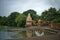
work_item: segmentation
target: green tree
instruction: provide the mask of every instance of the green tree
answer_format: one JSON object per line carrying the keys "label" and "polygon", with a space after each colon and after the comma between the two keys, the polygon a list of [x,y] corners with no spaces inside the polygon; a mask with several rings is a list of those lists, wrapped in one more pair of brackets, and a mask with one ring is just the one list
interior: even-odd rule
{"label": "green tree", "polygon": [[60,8],[57,12],[57,18],[60,18]]}
{"label": "green tree", "polygon": [[15,18],[16,20],[16,17],[21,13],[16,12],[12,12],[8,17],[7,24],[9,26],[16,26]]}
{"label": "green tree", "polygon": [[40,20],[40,16],[36,14],[37,12],[31,9],[28,10],[22,13],[27,16],[30,12],[30,14],[33,20],[37,22],[38,20],[39,18]]}
{"label": "green tree", "polygon": [[60,23],[60,9],[59,9],[56,14],[56,16],[54,20],[51,22],[56,23]]}
{"label": "green tree", "polygon": [[22,14],[21,14],[15,19],[15,23],[16,22],[18,27],[25,27],[26,21],[26,15]]}
{"label": "green tree", "polygon": [[30,14],[31,16],[34,21],[34,16],[36,15],[36,11],[29,9],[31,10],[28,10],[22,13],[27,16],[30,12]]}
{"label": "green tree", "polygon": [[2,22],[2,16],[0,16],[0,26]]}
{"label": "green tree", "polygon": [[0,16],[0,25],[4,25],[5,26],[6,25],[7,17],[3,16],[4,17]]}
{"label": "green tree", "polygon": [[48,12],[46,9],[43,13],[42,11],[41,19],[43,20],[47,20],[46,19]]}
{"label": "green tree", "polygon": [[56,13],[57,15],[57,13],[56,9],[51,7],[51,8],[47,10],[49,11],[44,11],[41,16],[42,18],[42,19],[46,20],[51,21],[57,17]]}

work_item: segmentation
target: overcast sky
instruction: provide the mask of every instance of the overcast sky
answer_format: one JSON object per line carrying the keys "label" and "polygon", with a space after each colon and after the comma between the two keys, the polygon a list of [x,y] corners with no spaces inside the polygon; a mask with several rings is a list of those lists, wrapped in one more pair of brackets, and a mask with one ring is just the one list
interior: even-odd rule
{"label": "overcast sky", "polygon": [[36,11],[38,15],[42,15],[40,14],[45,10],[49,9],[50,7],[54,7],[58,9],[60,9],[60,0],[0,0],[0,16],[6,16],[10,15],[10,13],[15,11],[18,12],[22,13],[23,12],[27,10],[32,9]]}

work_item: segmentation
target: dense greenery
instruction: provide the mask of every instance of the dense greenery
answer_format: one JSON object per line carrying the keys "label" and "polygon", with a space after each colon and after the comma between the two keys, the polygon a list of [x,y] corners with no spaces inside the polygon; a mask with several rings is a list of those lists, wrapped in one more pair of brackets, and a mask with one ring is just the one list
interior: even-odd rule
{"label": "dense greenery", "polygon": [[38,14],[37,16],[37,12],[33,10],[29,9],[31,10],[28,10],[22,13],[27,16],[30,12],[30,14],[33,20],[37,22],[40,17]]}
{"label": "dense greenery", "polygon": [[36,11],[29,9],[31,10],[28,10],[22,13],[17,12],[13,12],[7,17],[3,16],[5,17],[0,16],[0,25],[6,26],[10,26],[19,27],[25,27],[26,22],[26,18],[29,13],[31,14],[33,20],[35,20],[37,22],[40,16],[36,14]]}
{"label": "dense greenery", "polygon": [[18,28],[20,26],[24,27],[26,22],[26,15],[23,14],[19,14],[15,20],[15,23],[16,21]]}
{"label": "dense greenery", "polygon": [[16,20],[16,17],[21,13],[16,12],[12,12],[7,18],[7,25],[10,26],[16,26],[15,18]]}
{"label": "dense greenery", "polygon": [[41,19],[45,20],[46,21],[50,21],[54,23],[60,23],[60,9],[58,10],[54,8],[51,7],[50,9],[46,10],[43,12],[42,11]]}
{"label": "dense greenery", "polygon": [[60,23],[60,9],[58,10],[55,8],[51,8],[53,7],[49,8],[50,9],[43,11],[45,12],[42,12],[41,16],[37,15],[37,12],[33,10],[29,9],[31,10],[24,11],[23,13],[16,12],[12,12],[8,17],[4,16],[2,16],[4,17],[0,16],[0,25],[5,26],[12,26],[16,27],[14,26],[21,27],[25,27],[26,19],[27,15],[30,13],[32,18],[35,22],[36,23],[37,23],[39,19],[45,20],[46,21],[50,21],[54,23]]}
{"label": "dense greenery", "polygon": [[0,25],[6,25],[7,17],[3,16],[5,17],[0,16]]}
{"label": "dense greenery", "polygon": [[2,26],[0,26],[0,30],[4,29],[4,27]]}

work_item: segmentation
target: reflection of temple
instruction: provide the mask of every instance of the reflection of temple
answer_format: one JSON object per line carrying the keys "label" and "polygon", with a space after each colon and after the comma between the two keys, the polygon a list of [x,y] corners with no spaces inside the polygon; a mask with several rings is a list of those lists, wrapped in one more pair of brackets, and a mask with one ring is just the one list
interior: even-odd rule
{"label": "reflection of temple", "polygon": [[[34,33],[36,33],[38,37],[42,32],[42,30],[38,29],[36,29],[40,27],[37,27],[42,25],[42,20],[38,20],[38,25],[39,26],[33,26],[33,21],[29,13],[26,20],[26,28],[31,28],[31,29],[26,31],[26,33],[28,37],[32,37]],[[34,30],[34,28],[35,28],[35,29]]]}

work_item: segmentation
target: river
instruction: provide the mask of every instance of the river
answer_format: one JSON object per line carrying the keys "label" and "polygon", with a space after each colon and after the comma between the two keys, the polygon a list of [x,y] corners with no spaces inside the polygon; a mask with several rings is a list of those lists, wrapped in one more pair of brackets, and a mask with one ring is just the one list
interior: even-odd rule
{"label": "river", "polygon": [[17,34],[18,32],[13,31],[15,32],[7,31],[7,26],[5,26],[3,31],[2,29],[0,32],[0,40],[11,39],[12,37],[10,36],[13,36]]}

